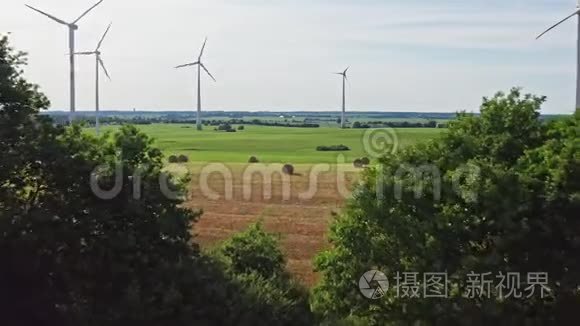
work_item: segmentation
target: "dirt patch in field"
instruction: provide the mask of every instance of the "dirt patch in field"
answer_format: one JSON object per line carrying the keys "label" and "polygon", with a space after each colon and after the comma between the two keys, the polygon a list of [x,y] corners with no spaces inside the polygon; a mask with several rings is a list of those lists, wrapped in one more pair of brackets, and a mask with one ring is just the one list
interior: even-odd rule
{"label": "dirt patch in field", "polygon": [[[262,169],[255,166],[251,167],[258,171],[250,178],[244,175],[247,165],[229,165],[226,173],[203,171],[203,166],[193,166],[191,187],[190,192],[191,198],[186,205],[195,209],[202,209],[204,214],[194,228],[197,242],[205,248],[211,248],[236,233],[243,230],[252,223],[261,220],[267,230],[279,235],[288,263],[288,269],[294,276],[308,286],[315,284],[318,276],[313,272],[312,261],[315,255],[328,246],[326,236],[333,212],[339,212],[358,177],[358,172],[337,172],[336,165],[329,171],[313,173],[313,165],[296,165],[296,174],[285,180],[283,176],[266,167]],[[271,175],[271,191],[264,185],[264,180],[268,180]],[[345,166],[345,170],[353,170]],[[344,178],[337,177],[344,174]]]}

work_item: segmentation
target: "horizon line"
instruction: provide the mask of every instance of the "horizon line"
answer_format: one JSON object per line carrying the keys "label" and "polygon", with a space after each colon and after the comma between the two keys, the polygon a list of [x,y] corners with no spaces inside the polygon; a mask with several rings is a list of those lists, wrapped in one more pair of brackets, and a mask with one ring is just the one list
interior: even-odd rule
{"label": "horizon line", "polygon": [[[227,113],[328,113],[341,115],[341,110],[287,110],[249,110],[237,109],[235,110],[206,110],[201,113]],[[462,112],[477,114],[481,113],[475,110],[437,111],[394,111],[372,110],[365,110],[363,111],[350,111],[346,112],[346,115],[371,113],[380,114],[423,114],[446,115],[453,115]],[[184,110],[167,110],[145,109],[134,110],[132,109],[112,109],[110,110],[100,110],[99,113],[182,113],[187,113],[196,114],[196,109]],[[40,114],[71,114],[71,112],[67,110],[62,109],[60,110],[51,110],[41,111]],[[540,112],[540,115],[545,116],[568,116],[572,113],[544,113]],[[87,114],[95,114],[95,110],[78,110],[72,115]]]}

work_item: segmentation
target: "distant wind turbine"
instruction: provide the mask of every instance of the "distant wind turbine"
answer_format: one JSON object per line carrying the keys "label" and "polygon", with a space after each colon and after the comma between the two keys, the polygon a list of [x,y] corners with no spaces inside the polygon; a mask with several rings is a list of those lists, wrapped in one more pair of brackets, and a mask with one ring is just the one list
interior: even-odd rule
{"label": "distant wind turbine", "polygon": [[342,105],[341,124],[341,128],[345,129],[345,120],[346,100],[346,96],[345,92],[347,77],[347,71],[348,71],[350,67],[347,67],[343,72],[333,73],[342,76]]}
{"label": "distant wind turbine", "polygon": [[95,55],[96,63],[96,73],[95,86],[96,88],[95,93],[96,99],[95,97],[96,116],[95,120],[96,124],[96,134],[99,135],[100,124],[99,123],[100,100],[99,95],[99,68],[102,68],[105,74],[109,80],[111,79],[102,59],[100,49],[103,42],[106,36],[110,29],[111,25],[110,23],[105,32],[98,43],[96,48],[94,51],[86,52],[79,52],[74,54],[81,55]]}
{"label": "distant wind turbine", "polygon": [[207,37],[204,42],[198,58],[196,62],[180,65],[174,68],[180,68],[192,66],[197,66],[197,117],[196,122],[197,126],[197,130],[202,130],[201,123],[201,69],[203,69],[215,82],[216,80],[201,61],[206,44]]}
{"label": "distant wind turbine", "polygon": [[577,77],[576,88],[576,109],[580,109],[580,0],[579,0],[576,11],[549,28],[538,36],[537,35],[537,40],[550,31],[574,16],[578,16],[578,33],[577,38],[578,36],[577,43],[577,74],[576,79]]}
{"label": "distant wind turbine", "polygon": [[86,15],[105,0],[101,0],[87,10],[71,23],[68,23],[47,13],[28,5],[25,5],[29,8],[41,14],[46,16],[59,23],[68,27],[69,29],[69,50],[70,72],[70,110],[69,121],[72,122],[74,113],[76,110],[75,77],[75,32],[78,28],[77,23]]}

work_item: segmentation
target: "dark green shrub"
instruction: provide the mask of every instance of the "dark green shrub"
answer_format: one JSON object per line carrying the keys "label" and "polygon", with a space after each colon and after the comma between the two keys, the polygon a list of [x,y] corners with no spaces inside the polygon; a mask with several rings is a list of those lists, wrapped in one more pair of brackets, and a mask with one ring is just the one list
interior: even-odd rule
{"label": "dark green shrub", "polygon": [[367,166],[370,164],[370,159],[368,157],[364,157],[360,159],[362,165]]}
{"label": "dark green shrub", "polygon": [[361,159],[358,159],[358,158],[354,160],[353,165],[356,168],[362,168],[363,166]]}
{"label": "dark green shrub", "polygon": [[285,262],[284,257],[279,247],[278,239],[265,231],[260,222],[252,225],[245,231],[235,235],[224,243],[219,250],[220,255],[223,256],[234,274],[244,273],[245,274],[256,273],[266,278],[270,278],[274,275],[281,276],[284,271]]}
{"label": "dark green shrub", "polygon": [[243,125],[239,125],[241,126],[238,126],[237,130],[241,131],[245,130],[245,127]]}
{"label": "dark green shrub", "polygon": [[179,155],[177,159],[178,163],[185,163],[189,161],[189,158],[185,155]]}
{"label": "dark green shrub", "polygon": [[171,163],[178,163],[179,161],[178,157],[175,155],[170,155],[168,158],[168,162]]}
{"label": "dark green shrub", "polygon": [[259,163],[259,161],[257,157],[253,156],[251,156],[248,161],[250,163]]}
{"label": "dark green shrub", "polygon": [[308,293],[304,288],[291,279],[285,268],[285,260],[281,250],[278,238],[266,232],[260,223],[252,225],[245,231],[235,235],[215,250],[212,255],[218,260],[222,262],[226,271],[242,288],[242,293],[250,298],[254,298],[254,301],[245,305],[253,305],[252,311],[263,311],[267,313],[262,320],[272,319],[276,324],[289,325],[314,325],[314,317],[310,309]]}
{"label": "dark green shrub", "polygon": [[352,126],[353,129],[366,129],[370,128],[370,125],[366,124],[364,124],[360,122],[356,121],[358,122],[354,122]]}
{"label": "dark green shrub", "polygon": [[234,132],[235,132],[235,130],[229,123],[226,123],[219,125],[217,129],[219,130],[217,131]]}
{"label": "dark green shrub", "polygon": [[315,149],[318,151],[350,151],[350,149],[348,146],[344,145],[340,144],[342,145],[323,146],[319,146]]}

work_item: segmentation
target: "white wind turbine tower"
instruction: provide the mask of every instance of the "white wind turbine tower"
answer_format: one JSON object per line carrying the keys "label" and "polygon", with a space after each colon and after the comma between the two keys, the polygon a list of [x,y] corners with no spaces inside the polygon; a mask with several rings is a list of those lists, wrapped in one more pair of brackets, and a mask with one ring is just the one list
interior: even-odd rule
{"label": "white wind turbine tower", "polygon": [[344,129],[345,127],[345,120],[346,100],[346,96],[345,92],[347,77],[347,71],[348,71],[350,67],[347,67],[343,72],[333,73],[342,76],[342,105],[341,124],[341,128]]}
{"label": "white wind turbine tower", "polygon": [[197,66],[197,117],[196,122],[197,126],[197,130],[202,130],[201,123],[201,69],[203,69],[215,82],[216,80],[201,61],[206,44],[207,37],[204,42],[197,61],[192,63],[185,64],[174,67],[179,68],[193,66]]}
{"label": "white wind turbine tower", "polygon": [[70,111],[69,120],[71,123],[73,119],[73,115],[76,110],[75,77],[75,33],[78,28],[77,23],[86,15],[105,0],[101,0],[87,10],[75,20],[71,23],[68,23],[47,13],[28,5],[25,5],[29,8],[37,12],[46,16],[59,23],[68,27],[69,31],[69,50],[70,72]]}
{"label": "white wind turbine tower", "polygon": [[548,32],[574,16],[578,16],[578,33],[577,38],[578,36],[577,43],[577,74],[576,79],[577,77],[576,90],[576,109],[580,109],[580,0],[578,2],[576,11],[549,28],[538,36],[536,39],[538,39]]}
{"label": "white wind turbine tower", "polygon": [[96,116],[95,120],[96,126],[96,134],[99,135],[100,126],[99,121],[100,102],[99,93],[99,68],[102,68],[105,74],[109,80],[111,79],[102,59],[100,49],[103,42],[106,36],[110,29],[111,24],[109,24],[105,32],[98,43],[96,48],[94,51],[86,52],[79,52],[74,54],[81,55],[95,55],[96,63],[95,61],[96,75],[95,84],[96,90],[95,88],[95,93],[96,99],[95,97]]}

